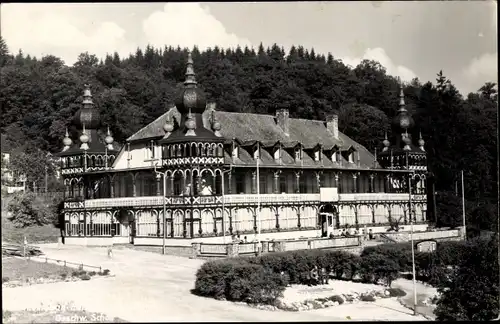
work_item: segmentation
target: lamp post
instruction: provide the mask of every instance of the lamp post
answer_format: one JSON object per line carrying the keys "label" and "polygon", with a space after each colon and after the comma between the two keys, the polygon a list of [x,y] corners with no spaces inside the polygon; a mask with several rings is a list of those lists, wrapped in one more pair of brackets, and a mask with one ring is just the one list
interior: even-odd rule
{"label": "lamp post", "polygon": [[[222,221],[223,239],[223,243],[226,244],[226,237],[225,218],[225,199],[224,174],[232,171],[232,165],[231,165],[229,170],[223,171],[221,173],[221,183],[222,203]],[[231,186],[230,182],[229,185],[230,186]]]}
{"label": "lamp post", "polygon": [[413,225],[412,208],[412,181],[417,176],[414,171],[409,174],[408,188],[409,196],[409,212],[411,229],[410,236],[412,256],[412,266],[413,282],[414,312],[413,316],[417,316],[417,299],[416,278],[415,255],[415,248],[413,236],[414,229]]}
{"label": "lamp post", "polygon": [[163,192],[162,196],[163,202],[163,217],[162,215],[163,221],[163,235],[162,250],[162,254],[165,255],[166,251],[166,201],[165,197],[166,191],[166,173],[164,172],[157,171],[156,166],[157,166],[155,163],[154,170],[156,174],[158,180],[159,179],[163,176]]}

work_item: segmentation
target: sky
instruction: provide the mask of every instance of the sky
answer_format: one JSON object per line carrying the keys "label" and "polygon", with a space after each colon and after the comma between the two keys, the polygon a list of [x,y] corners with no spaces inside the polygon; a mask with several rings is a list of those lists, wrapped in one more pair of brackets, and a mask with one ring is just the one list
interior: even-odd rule
{"label": "sky", "polygon": [[100,57],[115,51],[124,56],[149,44],[159,48],[168,45],[203,49],[217,45],[222,47],[251,46],[257,48],[261,42],[266,46],[276,43],[288,51],[291,45],[300,45],[326,55],[329,51],[336,58],[354,67],[363,59],[372,59],[380,62],[391,75],[398,76],[407,82],[416,76],[423,82],[430,81],[435,83],[436,75],[441,69],[463,94],[477,90],[487,81],[498,82],[497,39],[497,1],[406,1],[318,2],[205,3],[45,3],[1,4],[1,33],[11,52],[17,53],[20,48],[25,53],[39,58],[50,54],[60,57],[69,65],[73,64],[80,53],[87,51]]}

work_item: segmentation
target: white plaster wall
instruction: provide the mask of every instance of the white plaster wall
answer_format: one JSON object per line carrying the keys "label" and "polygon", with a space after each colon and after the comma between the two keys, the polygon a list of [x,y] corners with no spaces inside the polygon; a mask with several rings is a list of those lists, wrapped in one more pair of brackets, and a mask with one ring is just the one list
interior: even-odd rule
{"label": "white plaster wall", "polygon": [[[121,170],[130,168],[149,167],[153,167],[156,162],[152,162],[148,159],[146,154],[147,150],[146,145],[149,143],[131,143],[130,146],[130,153],[127,151],[127,147],[126,145],[122,153],[118,156],[113,169],[117,169]],[[161,156],[160,148],[157,144],[155,147],[155,155],[157,158]],[[129,155],[130,154],[130,165],[128,159]],[[157,161],[157,163],[161,164],[161,161]]]}

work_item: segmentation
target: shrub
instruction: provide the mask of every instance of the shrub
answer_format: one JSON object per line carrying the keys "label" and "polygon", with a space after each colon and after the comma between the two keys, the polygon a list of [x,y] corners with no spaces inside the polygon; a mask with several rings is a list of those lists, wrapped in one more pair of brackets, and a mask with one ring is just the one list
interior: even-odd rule
{"label": "shrub", "polygon": [[285,278],[260,264],[250,263],[245,260],[239,259],[222,260],[207,262],[196,272],[195,292],[200,295],[220,299],[224,299],[235,301],[243,301],[251,303],[255,303],[274,304],[277,298],[281,296],[287,284]]}
{"label": "shrub", "polygon": [[2,277],[2,283],[5,283],[9,281],[10,280],[9,277]]}
{"label": "shrub", "polygon": [[87,274],[83,274],[78,277],[82,280],[89,280],[92,278]]}
{"label": "shrub", "polygon": [[339,304],[340,305],[344,303],[345,302],[343,298],[342,297],[338,295],[335,295],[328,298],[328,299],[332,301],[333,302],[338,302]]}
{"label": "shrub", "polygon": [[384,255],[387,259],[394,260],[399,263],[400,271],[412,271],[412,266],[411,243],[389,243],[387,244],[382,244],[377,246],[367,247],[363,250],[361,254],[361,258],[373,253],[378,254]]}
{"label": "shrub", "polygon": [[91,276],[95,276],[96,274],[96,272],[95,271],[92,271],[88,272],[88,275]]}
{"label": "shrub", "polygon": [[108,269],[104,269],[102,273],[103,276],[109,275],[110,274],[110,270]]}
{"label": "shrub", "polygon": [[61,273],[60,276],[62,279],[66,279],[67,275],[67,273]]}
{"label": "shrub", "polygon": [[341,279],[345,277],[354,277],[356,270],[353,274],[353,264],[356,264],[359,259],[358,257],[346,252],[342,251],[328,251],[324,253],[327,264],[326,269],[333,272],[335,279]]}
{"label": "shrub", "polygon": [[376,283],[380,280],[384,281],[386,285],[390,286],[391,282],[397,278],[400,270],[399,266],[396,262],[389,258],[385,255],[373,253],[374,254],[369,254],[361,258],[359,273],[361,277],[364,282]]}
{"label": "shrub", "polygon": [[361,301],[370,302],[375,302],[376,300],[374,296],[370,295],[362,295],[360,298]]}
{"label": "shrub", "polygon": [[399,288],[389,288],[388,291],[390,295],[390,297],[402,297],[406,296],[406,292],[403,290]]}
{"label": "shrub", "polygon": [[83,270],[75,270],[77,271],[73,271],[72,274],[73,277],[78,277],[82,275],[87,274],[87,272]]}

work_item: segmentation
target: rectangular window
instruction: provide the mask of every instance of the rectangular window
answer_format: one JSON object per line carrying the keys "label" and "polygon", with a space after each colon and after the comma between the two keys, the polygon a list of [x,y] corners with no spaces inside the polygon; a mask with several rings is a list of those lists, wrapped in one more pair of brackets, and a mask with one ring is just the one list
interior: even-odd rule
{"label": "rectangular window", "polygon": [[265,174],[260,174],[259,185],[260,194],[264,194],[268,193],[268,186],[267,175]]}
{"label": "rectangular window", "polygon": [[279,160],[281,158],[280,155],[280,151],[281,151],[279,147],[277,148],[275,148],[274,154],[274,158],[275,160]]}
{"label": "rectangular window", "polygon": [[296,148],[295,151],[295,159],[296,161],[300,161],[302,157],[301,154],[301,150],[300,148]]}

